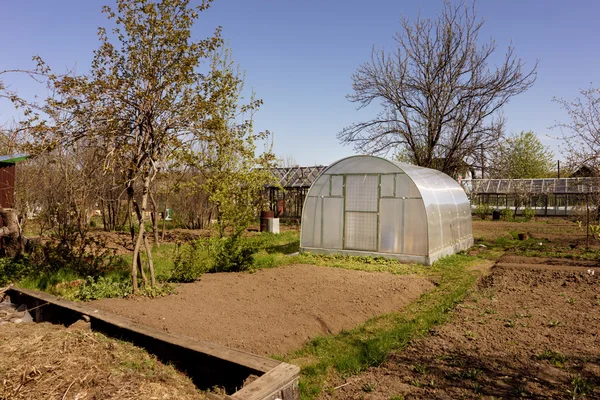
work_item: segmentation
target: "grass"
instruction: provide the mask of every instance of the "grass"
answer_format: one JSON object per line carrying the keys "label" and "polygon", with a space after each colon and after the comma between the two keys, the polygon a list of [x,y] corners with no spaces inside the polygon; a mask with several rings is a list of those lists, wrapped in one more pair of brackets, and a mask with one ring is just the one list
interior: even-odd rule
{"label": "grass", "polygon": [[[368,263],[360,263],[356,257],[336,258],[337,267],[370,271],[383,270],[394,273],[416,273],[435,280],[437,284],[435,288],[424,294],[416,301],[410,304],[401,312],[378,316],[355,328],[335,335],[317,337],[299,350],[280,358],[286,361],[301,366],[300,390],[302,399],[313,398],[326,388],[328,379],[335,375],[343,377],[357,374],[372,366],[381,365],[391,352],[403,349],[414,339],[426,335],[432,327],[443,323],[450,318],[450,311],[460,302],[475,283],[478,274],[468,267],[480,260],[474,257],[459,254],[444,258],[429,268],[405,265],[387,260],[372,260]],[[317,265],[329,258],[306,255],[307,261],[313,261]]]}

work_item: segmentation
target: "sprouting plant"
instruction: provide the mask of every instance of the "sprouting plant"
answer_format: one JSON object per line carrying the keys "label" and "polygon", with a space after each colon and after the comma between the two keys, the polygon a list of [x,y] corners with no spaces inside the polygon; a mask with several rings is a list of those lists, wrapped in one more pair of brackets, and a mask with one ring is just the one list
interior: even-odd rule
{"label": "sprouting plant", "polygon": [[427,366],[426,364],[422,364],[418,363],[416,364],[411,366],[411,370],[420,374],[425,375],[427,372]]}
{"label": "sprouting plant", "polygon": [[557,327],[562,324],[560,321],[556,320],[551,320],[553,321],[549,321],[548,326],[551,327]]}
{"label": "sprouting plant", "polygon": [[374,391],[377,385],[376,383],[372,382],[370,383],[366,383],[362,385],[361,390],[367,393],[370,393]]}
{"label": "sprouting plant", "polygon": [[568,358],[564,355],[558,352],[551,350],[547,350],[535,356],[539,360],[546,360],[551,364],[559,368],[562,368],[567,359]]}

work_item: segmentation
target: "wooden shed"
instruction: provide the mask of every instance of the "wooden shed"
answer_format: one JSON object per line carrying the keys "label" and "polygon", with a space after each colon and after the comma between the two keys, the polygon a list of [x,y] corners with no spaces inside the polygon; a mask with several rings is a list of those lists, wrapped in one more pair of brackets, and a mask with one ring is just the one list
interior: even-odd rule
{"label": "wooden shed", "polygon": [[14,208],[14,203],[15,180],[16,172],[16,163],[24,160],[29,156],[25,154],[12,154],[10,155],[6,155],[0,156],[0,207],[5,208]]}

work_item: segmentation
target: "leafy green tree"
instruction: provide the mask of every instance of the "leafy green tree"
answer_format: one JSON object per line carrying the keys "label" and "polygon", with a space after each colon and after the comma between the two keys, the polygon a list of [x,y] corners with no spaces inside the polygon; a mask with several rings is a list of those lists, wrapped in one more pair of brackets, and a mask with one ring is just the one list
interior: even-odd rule
{"label": "leafy green tree", "polygon": [[543,145],[535,134],[531,131],[523,131],[509,138],[499,144],[491,163],[492,177],[497,178],[517,179],[549,177],[552,173],[554,154],[550,151],[549,147]]}
{"label": "leafy green tree", "polygon": [[[214,153],[213,161],[218,162],[223,157],[243,160],[245,153],[228,154],[237,148],[229,145],[238,125],[231,125],[232,110],[237,109],[239,97],[239,80],[235,80],[218,63],[219,50],[223,43],[219,27],[211,37],[197,41],[192,40],[191,29],[201,12],[208,8],[212,0],[204,0],[200,6],[189,7],[190,0],[117,0],[115,10],[105,5],[102,10],[115,25],[110,34],[103,28],[99,29],[100,47],[95,51],[90,74],[60,76],[49,74],[49,81],[54,97],[48,99],[41,113],[34,112],[28,123],[36,138],[35,147],[36,151],[47,150],[77,142],[97,147],[105,157],[98,173],[115,168],[123,168],[126,179],[123,183],[131,208],[137,216],[137,237],[132,222],[131,229],[134,244],[132,274],[134,293],[138,288],[138,268],[145,280],[140,254],[142,250],[146,253],[152,286],[155,282],[151,250],[145,229],[151,187],[156,176],[177,153],[191,154],[192,147],[207,149],[221,148],[223,153]],[[259,103],[251,103],[243,111],[253,111]],[[199,163],[210,169],[210,163],[204,159]],[[242,127],[251,129],[251,122],[245,122]],[[194,154],[203,157],[203,151]]]}

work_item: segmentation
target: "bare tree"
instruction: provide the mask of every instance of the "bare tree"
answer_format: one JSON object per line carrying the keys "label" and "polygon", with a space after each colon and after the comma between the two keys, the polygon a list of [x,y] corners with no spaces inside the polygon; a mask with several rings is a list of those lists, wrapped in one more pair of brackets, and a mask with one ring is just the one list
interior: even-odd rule
{"label": "bare tree", "polygon": [[496,49],[495,40],[480,45],[478,39],[484,21],[477,17],[474,4],[455,4],[445,0],[442,13],[434,20],[418,16],[414,22],[405,17],[401,21],[401,30],[395,35],[396,47],[392,53],[373,47],[371,60],[361,65],[353,75],[353,93],[347,96],[350,101],[358,104],[359,109],[369,106],[373,101],[380,101],[382,109],[378,116],[368,121],[356,123],[342,130],[338,136],[342,143],[353,144],[357,151],[373,154],[385,153],[391,150],[402,151],[413,164],[438,169],[451,175],[464,162],[477,166],[481,159],[481,151],[494,144],[502,134],[503,119],[499,112],[512,97],[529,89],[535,81],[537,64],[529,71],[524,71],[524,62],[515,56],[513,47],[509,46],[501,63],[496,67],[489,66]]}
{"label": "bare tree", "polygon": [[570,167],[574,170],[584,165],[596,171],[600,171],[600,88],[591,88],[579,91],[581,96],[572,101],[568,101],[555,98],[553,101],[557,102],[568,114],[570,121],[557,123],[553,128],[559,128],[565,145],[563,154],[567,157]]}

